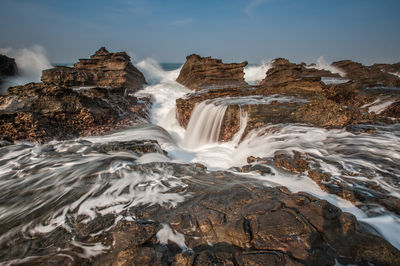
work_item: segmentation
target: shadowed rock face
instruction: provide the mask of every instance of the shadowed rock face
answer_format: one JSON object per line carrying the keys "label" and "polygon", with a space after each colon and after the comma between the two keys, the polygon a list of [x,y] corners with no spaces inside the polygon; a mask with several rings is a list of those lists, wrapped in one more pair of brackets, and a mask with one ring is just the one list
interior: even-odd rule
{"label": "shadowed rock face", "polygon": [[0,97],[0,115],[1,119],[0,128],[1,135],[6,136],[10,139],[15,140],[28,140],[41,142],[45,142],[54,139],[66,139],[88,135],[97,135],[113,129],[144,121],[148,118],[150,103],[150,99],[143,99],[140,101],[134,96],[125,95],[124,89],[112,90],[101,88],[95,88],[88,90],[82,90],[76,91],[71,89],[55,86],[46,85],[41,83],[32,83],[24,86],[20,86],[9,88],[6,95]]}
{"label": "shadowed rock face", "polygon": [[[188,199],[173,208],[168,208],[157,205],[143,205],[131,208],[126,212],[135,217],[135,221],[116,220],[119,216],[110,214],[98,217],[89,222],[84,222],[84,217],[66,222],[73,230],[69,232],[61,228],[45,234],[26,239],[22,236],[18,236],[12,240],[13,247],[2,245],[0,254],[2,258],[8,260],[23,253],[27,256],[31,256],[30,263],[45,263],[111,265],[135,265],[141,263],[153,265],[204,265],[217,264],[250,265],[259,263],[263,265],[335,265],[336,261],[343,264],[381,264],[395,265],[399,263],[399,251],[378,236],[368,233],[355,217],[348,213],[344,213],[338,208],[325,201],[304,193],[291,193],[284,187],[266,187],[255,181],[225,171],[209,172],[196,164],[187,165],[168,163],[153,163],[133,166],[138,173],[156,169],[164,169],[187,185],[181,188],[172,188],[165,193],[175,192],[190,195]],[[77,242],[89,247],[99,243],[104,247],[100,252],[90,258],[81,254],[87,253],[70,242]],[[166,239],[162,244],[157,233],[165,229],[181,239],[181,244]],[[56,250],[62,246],[62,255]],[[108,231],[101,230],[111,227]]]}
{"label": "shadowed rock face", "polygon": [[2,79],[3,79],[7,77],[16,75],[18,73],[18,69],[16,63],[15,64],[15,59],[11,58],[10,58],[4,55],[0,55],[0,83],[2,83]]}
{"label": "shadowed rock face", "polygon": [[186,57],[186,61],[177,79],[178,82],[192,90],[199,90],[207,88],[217,88],[236,87],[247,86],[247,84],[244,80],[244,75],[243,68],[248,64],[247,62],[226,64],[221,62],[223,61],[209,57],[201,57],[198,55],[193,54]]}
{"label": "shadowed rock face", "polygon": [[42,80],[44,84],[55,85],[66,87],[74,87],[91,86],[117,88],[125,88],[129,91],[133,92],[143,87],[146,82],[142,73],[133,66],[128,55],[124,52],[110,53],[103,47],[88,59],[81,59],[72,68],[70,67],[59,66],[48,70],[43,71]]}

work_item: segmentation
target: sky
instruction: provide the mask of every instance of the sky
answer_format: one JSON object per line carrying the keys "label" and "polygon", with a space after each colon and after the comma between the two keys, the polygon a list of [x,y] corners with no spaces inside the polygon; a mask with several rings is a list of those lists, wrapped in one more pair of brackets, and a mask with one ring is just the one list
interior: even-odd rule
{"label": "sky", "polygon": [[87,58],[100,47],[105,45],[109,51],[126,51],[136,60],[152,58],[161,62],[184,62],[186,56],[193,53],[220,58],[227,62],[240,62],[246,60],[252,63],[283,57],[295,62],[315,62],[320,55],[329,61],[351,59],[365,64],[380,63],[392,63],[400,61],[400,0],[390,0],[203,0],[199,1],[189,0],[49,0],[0,0],[0,48],[10,48],[17,49],[42,46],[51,62],[66,63],[74,62],[79,58]]}

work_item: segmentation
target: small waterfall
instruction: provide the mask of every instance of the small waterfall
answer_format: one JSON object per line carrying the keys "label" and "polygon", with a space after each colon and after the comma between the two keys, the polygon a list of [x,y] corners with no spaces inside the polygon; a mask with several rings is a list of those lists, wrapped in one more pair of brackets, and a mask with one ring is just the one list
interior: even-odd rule
{"label": "small waterfall", "polygon": [[203,101],[195,106],[193,111],[189,122],[187,128],[183,142],[183,145],[188,148],[195,148],[206,144],[219,142],[218,141],[220,130],[227,106],[228,105],[216,105],[212,103],[207,103],[207,101]]}

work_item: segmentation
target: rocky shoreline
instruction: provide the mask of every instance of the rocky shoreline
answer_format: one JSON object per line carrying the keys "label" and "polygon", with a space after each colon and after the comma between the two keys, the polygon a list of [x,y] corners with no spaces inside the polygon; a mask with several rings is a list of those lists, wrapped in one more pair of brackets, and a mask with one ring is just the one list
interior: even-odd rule
{"label": "rocky shoreline", "polygon": [[[142,198],[131,193],[127,202],[122,201],[123,212],[102,213],[105,207],[92,216],[76,212],[79,206],[65,210],[67,219],[54,229],[12,234],[22,223],[6,221],[0,225],[0,262],[13,263],[73,265],[226,265],[328,265],[347,264],[400,265],[400,251],[383,238],[375,229],[325,200],[304,192],[292,193],[285,187],[269,187],[254,179],[246,177],[246,173],[257,173],[261,175],[274,175],[271,166],[290,173],[307,176],[324,191],[349,201],[362,210],[374,212],[377,206],[400,216],[400,200],[384,188],[376,184],[365,168],[365,179],[358,180],[355,173],[341,165],[337,165],[339,179],[324,171],[323,167],[310,154],[285,150],[265,158],[249,156],[245,166],[213,172],[200,163],[181,164],[170,162],[172,158],[155,139],[93,143],[88,140],[76,142],[66,150],[55,148],[51,140],[70,140],[87,136],[100,135],[113,130],[149,123],[152,99],[148,97],[139,98],[134,94],[146,85],[145,76],[132,64],[126,52],[110,53],[103,47],[88,59],[82,59],[72,67],[57,67],[43,71],[42,82],[8,88],[6,94],[0,96],[0,134],[4,153],[16,142],[28,141],[42,143],[40,157],[59,156],[63,153],[83,159],[96,155],[107,163],[101,175],[102,192],[107,191],[116,182],[129,187],[110,192],[118,196],[133,188]],[[332,63],[331,70],[322,69],[315,65],[296,64],[282,58],[274,59],[263,80],[256,85],[247,84],[243,70],[247,62],[226,64],[218,59],[189,55],[176,81],[194,91],[176,100],[176,119],[182,127],[187,128],[195,110],[201,102],[211,106],[226,106],[217,135],[217,141],[228,142],[242,129],[241,140],[255,130],[278,131],[280,125],[291,124],[328,129],[344,129],[355,134],[375,134],[379,126],[398,124],[400,116],[400,89],[400,77],[394,74],[400,72],[400,64],[378,64],[366,66],[347,60]],[[384,174],[389,183],[399,182],[394,163]],[[123,171],[116,170],[120,157],[129,162]],[[94,176],[83,174],[79,178],[90,184],[95,180]],[[145,162],[146,156],[162,158],[161,162]],[[32,211],[23,220],[35,219],[38,213]],[[17,70],[9,59],[4,68]],[[145,179],[153,174],[161,180]],[[28,190],[24,196],[28,198],[33,194]],[[86,195],[83,187],[78,196]],[[89,195],[95,197],[100,191]],[[244,112],[246,123],[243,128]]]}

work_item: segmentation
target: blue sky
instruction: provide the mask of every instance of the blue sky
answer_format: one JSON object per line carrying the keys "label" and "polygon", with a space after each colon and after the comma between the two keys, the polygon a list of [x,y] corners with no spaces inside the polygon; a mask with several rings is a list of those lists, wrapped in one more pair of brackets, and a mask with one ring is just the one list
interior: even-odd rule
{"label": "blue sky", "polygon": [[320,55],[330,61],[348,58],[368,64],[376,62],[400,62],[400,0],[382,0],[215,0],[187,1],[159,0],[62,0],[0,0],[0,48],[12,47],[19,48],[39,45],[45,48],[48,56],[52,62],[73,62],[80,58],[89,57],[99,46],[105,46],[112,51],[128,51],[138,60],[150,57],[162,62],[184,62],[186,55],[193,53],[221,58],[227,62],[248,60],[253,63],[257,63],[264,59],[284,57],[296,62],[314,62]]}

